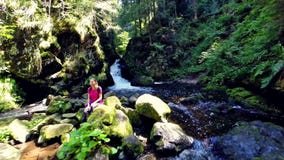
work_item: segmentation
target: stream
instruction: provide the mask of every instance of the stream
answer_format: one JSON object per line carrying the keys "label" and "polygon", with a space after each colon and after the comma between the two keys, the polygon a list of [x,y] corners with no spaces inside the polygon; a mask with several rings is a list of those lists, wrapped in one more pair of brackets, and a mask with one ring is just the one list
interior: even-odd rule
{"label": "stream", "polygon": [[120,65],[118,60],[111,66],[111,74],[114,81],[114,85],[109,87],[106,91],[112,91],[119,97],[124,96],[128,97],[134,94],[141,94],[148,93],[156,96],[160,98],[168,104],[172,111],[168,120],[181,126],[187,134],[197,139],[202,140],[219,135],[226,132],[233,127],[235,123],[239,121],[249,121],[258,120],[272,122],[275,124],[283,126],[284,117],[269,115],[263,112],[245,108],[239,105],[227,102],[226,99],[217,100],[211,97],[215,95],[205,95],[209,93],[203,93],[194,79],[188,79],[184,81],[168,82],[156,82],[152,87],[143,87],[131,86],[130,82],[122,77],[119,65]]}
{"label": "stream", "polygon": [[188,154],[199,155],[205,159],[216,159],[220,160],[225,159],[217,156],[213,152],[213,144],[219,136],[226,133],[235,126],[236,122],[241,121],[246,121],[248,122],[258,120],[265,122],[271,122],[278,125],[283,126],[284,116],[279,116],[269,115],[263,112],[250,109],[244,107],[236,104],[230,103],[224,98],[219,98],[223,95],[218,95],[218,99],[215,98],[217,93],[210,95],[202,92],[201,88],[196,84],[196,80],[190,78],[184,81],[168,82],[156,82],[152,87],[139,87],[131,86],[129,81],[121,77],[121,74],[118,61],[116,61],[112,67],[111,65],[111,73],[113,77],[115,85],[108,88],[109,91],[115,92],[118,97],[124,96],[127,97],[137,93],[141,95],[147,93],[154,95],[160,98],[168,104],[172,111],[167,120],[180,125],[187,135],[192,136],[195,140],[193,146],[190,150],[186,150],[177,157],[167,158],[176,160],[183,159],[188,159]]}

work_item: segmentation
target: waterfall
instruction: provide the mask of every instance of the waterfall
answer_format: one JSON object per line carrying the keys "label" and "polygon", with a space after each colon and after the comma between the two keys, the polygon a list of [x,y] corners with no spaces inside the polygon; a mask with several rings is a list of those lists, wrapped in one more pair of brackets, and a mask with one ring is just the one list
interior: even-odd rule
{"label": "waterfall", "polygon": [[130,82],[126,79],[121,76],[121,71],[120,67],[119,60],[116,60],[114,64],[110,67],[110,73],[114,81],[114,85],[109,87],[110,90],[145,90],[150,89],[145,87],[140,87],[132,86]]}

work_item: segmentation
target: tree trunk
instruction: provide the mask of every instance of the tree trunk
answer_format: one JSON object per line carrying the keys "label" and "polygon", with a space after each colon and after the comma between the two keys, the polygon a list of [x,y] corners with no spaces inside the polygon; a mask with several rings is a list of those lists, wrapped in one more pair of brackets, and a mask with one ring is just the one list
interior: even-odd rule
{"label": "tree trunk", "polygon": [[193,0],[194,14],[194,19],[197,20],[198,19],[197,12],[197,0]]}

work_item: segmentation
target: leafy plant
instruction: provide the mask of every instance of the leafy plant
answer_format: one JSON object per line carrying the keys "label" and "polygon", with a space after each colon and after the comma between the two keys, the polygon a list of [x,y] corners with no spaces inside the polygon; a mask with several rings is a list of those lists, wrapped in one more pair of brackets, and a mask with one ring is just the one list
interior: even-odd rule
{"label": "leafy plant", "polygon": [[2,127],[4,128],[0,128],[0,143],[4,143],[10,140],[11,136],[11,132],[10,134],[8,127]]}
{"label": "leafy plant", "polygon": [[109,147],[105,144],[111,141],[110,140],[107,136],[102,130],[94,128],[92,124],[90,123],[82,123],[80,128],[79,129],[72,132],[71,133],[70,141],[66,143],[64,143],[62,148],[61,148],[57,154],[58,159],[70,160],[72,159],[83,160],[89,155],[93,152],[99,149],[102,149],[103,153],[108,154],[114,154],[117,152],[117,148]]}
{"label": "leafy plant", "polygon": [[18,108],[20,103],[23,101],[22,97],[18,94],[21,93],[22,93],[20,89],[18,87],[15,80],[10,78],[0,78],[0,112],[6,111],[14,108]]}

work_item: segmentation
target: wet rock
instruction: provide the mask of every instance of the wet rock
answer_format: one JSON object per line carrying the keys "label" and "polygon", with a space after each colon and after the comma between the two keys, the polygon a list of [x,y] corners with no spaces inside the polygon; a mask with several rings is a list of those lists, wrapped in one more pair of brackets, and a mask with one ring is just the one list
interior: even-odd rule
{"label": "wet rock", "polygon": [[4,143],[0,143],[0,159],[3,160],[19,160],[21,156],[21,154],[20,150],[17,149],[12,146],[9,145]]}
{"label": "wet rock", "polygon": [[102,150],[100,149],[98,150],[96,150],[95,153],[94,153],[90,156],[87,158],[85,159],[88,160],[108,160],[109,159],[109,155],[108,154],[104,154]]}
{"label": "wet rock", "polygon": [[237,126],[227,133],[225,135],[221,136],[214,146],[215,146],[217,152],[222,154],[228,159],[252,159],[256,158],[263,159],[282,159],[284,156],[284,128],[269,122],[254,121],[252,122],[241,122],[237,124]]}
{"label": "wet rock", "polygon": [[136,160],[156,160],[157,159],[155,155],[152,153],[147,153],[147,154],[139,156]]}
{"label": "wet rock", "polygon": [[9,129],[11,132],[12,137],[16,140],[23,143],[24,142],[26,142],[30,135],[29,129],[28,128],[26,124],[21,121],[17,119],[16,119],[11,123],[9,125]]}
{"label": "wet rock", "polygon": [[128,137],[127,137],[124,139],[122,141],[123,153],[124,151],[125,156],[127,156],[127,158],[131,159],[135,159],[136,157],[144,152],[144,146],[142,142],[140,142],[140,141],[136,136],[132,135]]}
{"label": "wet rock", "polygon": [[191,137],[185,134],[181,127],[179,125],[171,123],[164,123],[158,122],[156,123],[155,123],[152,129],[150,137],[150,140],[155,143],[156,148],[157,146],[157,151],[159,151],[163,153],[176,153],[182,151],[182,150],[191,146],[192,146],[194,139]]}
{"label": "wet rock", "polygon": [[199,102],[204,100],[204,98],[202,94],[200,93],[194,93],[187,97],[184,97],[180,98],[180,103],[184,105],[190,105],[197,104]]}
{"label": "wet rock", "polygon": [[170,114],[171,110],[168,105],[159,98],[155,96],[148,94],[144,94],[138,98],[135,105],[137,113],[144,116],[155,120],[158,121],[167,122],[166,117]]}
{"label": "wet rock", "polygon": [[136,77],[131,81],[131,85],[138,86],[150,86],[154,84],[154,79],[152,77],[144,76],[139,76],[141,77]]}
{"label": "wet rock", "polygon": [[129,97],[129,104],[134,106],[137,100],[140,95],[137,93]]}
{"label": "wet rock", "polygon": [[212,152],[209,146],[208,146],[209,144],[203,141],[194,140],[193,146],[191,148],[183,150],[182,152],[177,155],[178,156],[168,158],[167,160],[202,160],[220,160],[220,158],[219,157],[215,157]]}

